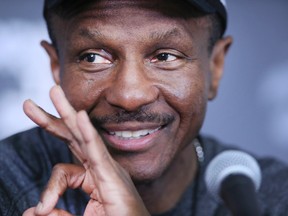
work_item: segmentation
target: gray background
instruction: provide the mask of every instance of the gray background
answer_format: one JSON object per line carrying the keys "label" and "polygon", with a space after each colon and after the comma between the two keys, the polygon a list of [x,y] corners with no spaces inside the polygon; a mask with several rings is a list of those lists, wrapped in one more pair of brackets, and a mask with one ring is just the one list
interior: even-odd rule
{"label": "gray background", "polygon": [[[226,143],[233,144],[259,155],[268,155],[277,157],[288,162],[288,32],[288,0],[227,0],[229,16],[228,35],[233,35],[234,42],[227,59],[224,76],[218,96],[215,101],[209,103],[208,111],[205,124],[202,132],[214,136]],[[50,74],[48,60],[46,55],[39,45],[40,39],[48,39],[42,16],[42,0],[0,0],[0,123],[0,139],[19,131],[32,127],[33,123],[22,113],[22,103],[27,98],[31,98],[50,112],[55,113],[48,96],[48,92],[53,83]]]}

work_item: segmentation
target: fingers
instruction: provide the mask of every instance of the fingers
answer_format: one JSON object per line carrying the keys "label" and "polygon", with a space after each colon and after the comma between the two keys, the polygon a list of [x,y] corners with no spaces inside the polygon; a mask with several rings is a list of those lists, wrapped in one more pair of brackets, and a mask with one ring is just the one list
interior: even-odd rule
{"label": "fingers", "polygon": [[134,193],[136,190],[128,173],[113,159],[108,150],[101,137],[98,133],[94,128],[90,121],[89,117],[85,111],[80,111],[77,115],[77,121],[79,129],[82,134],[84,144],[81,145],[81,149],[83,154],[87,161],[83,164],[86,170],[91,174],[92,178],[96,180],[99,190],[105,193],[105,188],[104,191],[102,186],[109,184],[110,189],[114,188],[115,190],[120,191],[125,188],[133,188]]}
{"label": "fingers", "polygon": [[81,110],[77,115],[77,120],[78,126],[83,138],[83,143],[80,147],[87,161],[83,164],[86,169],[91,171],[91,175],[98,181],[106,182],[119,182],[119,175],[126,178],[130,179],[130,177],[126,171],[113,159],[108,150],[101,137],[98,133],[94,128],[86,112]]}
{"label": "fingers", "polygon": [[77,113],[74,109],[70,104],[65,95],[61,87],[59,86],[54,86],[50,91],[50,96],[53,103],[57,111],[63,120],[65,124],[70,131],[78,142],[82,142],[82,138],[81,134],[78,129],[76,121],[76,113]]}
{"label": "fingers", "polygon": [[[75,188],[80,187],[88,194],[90,194],[91,200],[86,208],[85,215],[92,213],[104,212],[114,212],[110,215],[114,215],[119,211],[119,207],[125,207],[124,211],[128,211],[134,205],[133,209],[139,210],[144,213],[146,210],[133,184],[129,175],[117,162],[113,160],[100,136],[91,123],[87,114],[84,110],[77,113],[69,103],[60,87],[56,86],[51,89],[50,96],[61,118],[60,120],[50,115],[30,101],[24,102],[24,107],[25,113],[41,126],[61,135],[67,135],[72,140],[71,145],[74,150],[74,154],[78,152],[81,156],[84,167],[73,165],[57,165],[53,170],[52,175],[45,190],[43,192],[41,200],[34,211],[34,215],[50,215],[55,213],[55,215],[69,215],[67,212],[54,209],[61,195],[69,188]],[[56,131],[62,129],[62,132]]]}
{"label": "fingers", "polygon": [[87,159],[89,159],[90,165],[104,165],[103,162],[106,162],[108,158],[108,160],[112,159],[102,139],[91,123],[89,118],[86,112],[84,111],[80,111],[77,115],[77,122],[80,133],[81,132],[83,139],[83,144],[85,144],[86,145],[81,145],[81,149],[84,154],[85,154]]}
{"label": "fingers", "polygon": [[98,200],[101,204],[105,204],[105,212],[109,215],[110,212],[119,212],[118,206],[122,207],[121,211],[134,212],[126,215],[149,215],[149,214],[142,201],[127,171],[118,164],[112,157],[108,151],[100,136],[94,128],[90,121],[86,111],[80,111],[77,115],[77,120],[78,126],[83,138],[84,143],[81,145],[81,149],[87,160],[86,171],[86,176],[91,175],[98,189],[90,194],[91,200],[90,206],[87,206],[85,213],[90,211],[97,210],[101,211],[101,208],[94,208],[91,206],[98,206]]}
{"label": "fingers", "polygon": [[31,208],[30,208],[25,211],[22,216],[34,216],[35,214],[35,207]]}
{"label": "fingers", "polygon": [[70,104],[65,95],[61,87],[59,86],[55,86],[51,88],[50,92],[50,96],[53,103],[62,120],[68,129],[70,133],[73,137],[72,141],[69,146],[74,154],[82,164],[84,160],[85,160],[79,146],[83,141],[82,135],[79,130],[77,125],[76,116],[77,112],[74,109]]}
{"label": "fingers", "polygon": [[38,106],[31,100],[26,100],[23,105],[23,109],[26,115],[34,122],[42,128],[44,129],[55,136],[63,140],[67,143],[69,144],[69,148],[81,163],[83,161],[83,157],[79,147],[75,144],[76,142],[74,136],[70,131],[70,130],[63,121],[63,120],[56,117],[48,113]]}
{"label": "fingers", "polygon": [[58,118],[46,112],[41,108],[35,104],[32,100],[26,100],[23,105],[23,109],[26,115],[35,123],[46,130],[50,133],[62,139],[67,140],[71,140],[72,136],[65,124]]}
{"label": "fingers", "polygon": [[[83,182],[85,178],[85,169],[80,166],[69,164],[57,164],[53,169],[52,174],[48,183],[46,187],[41,196],[40,201],[35,209],[35,213],[38,215],[46,215],[52,212],[56,205],[58,201],[60,196],[69,188],[75,189],[76,188],[81,187]],[[91,193],[92,190],[84,192]],[[88,186],[86,189],[89,190]]]}
{"label": "fingers", "polygon": [[90,199],[86,207],[84,214],[84,216],[89,216],[93,215],[98,216],[102,216],[107,215],[104,208],[103,204],[102,204],[96,200],[92,199]]}

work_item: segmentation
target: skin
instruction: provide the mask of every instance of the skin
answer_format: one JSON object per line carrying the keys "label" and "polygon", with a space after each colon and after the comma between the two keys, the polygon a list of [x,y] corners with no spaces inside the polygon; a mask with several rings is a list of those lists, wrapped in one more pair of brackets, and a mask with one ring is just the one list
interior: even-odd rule
{"label": "skin", "polygon": [[[25,102],[24,111],[34,122],[67,142],[79,165],[60,165],[55,168],[38,207],[27,210],[24,215],[69,215],[69,213],[54,209],[60,195],[69,187],[73,188],[81,187],[91,198],[84,215],[119,215],[119,209],[123,210],[122,215],[146,215],[165,212],[173,207],[194,177],[197,170],[197,160],[193,145],[193,141],[198,134],[204,119],[207,102],[215,97],[223,70],[225,55],[232,41],[231,36],[218,40],[211,53],[208,51],[209,23],[205,17],[197,18],[181,16],[188,6],[173,2],[166,4],[162,1],[122,1],[101,1],[69,20],[65,20],[55,17],[54,24],[57,48],[47,42],[41,42],[50,58],[53,77],[57,86],[50,91],[51,98],[60,116],[59,119],[50,115],[30,101]],[[138,131],[143,129],[157,130],[147,136],[135,139],[123,139],[107,133],[118,131]],[[159,3],[156,10],[155,3]]]}

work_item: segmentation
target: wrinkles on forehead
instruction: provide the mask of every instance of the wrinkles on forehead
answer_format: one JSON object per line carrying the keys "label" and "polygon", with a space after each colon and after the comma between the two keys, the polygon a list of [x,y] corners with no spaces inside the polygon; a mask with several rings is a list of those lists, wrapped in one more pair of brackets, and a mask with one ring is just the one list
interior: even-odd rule
{"label": "wrinkles on forehead", "polygon": [[[175,27],[166,31],[157,31],[157,30],[149,32],[149,39],[154,40],[164,40],[173,37],[178,38],[176,37],[181,37],[181,33],[179,29]],[[92,40],[93,40],[96,38],[100,40],[103,39],[104,39],[108,36],[106,36],[100,31],[96,29],[90,30],[86,28],[81,28],[79,31],[79,36],[88,38]]]}
{"label": "wrinkles on forehead", "polygon": [[126,17],[112,19],[107,22],[99,19],[89,18],[76,21],[71,24],[70,30],[67,31],[65,41],[70,41],[74,43],[77,41],[80,45],[87,42],[88,39],[90,42],[105,45],[107,41],[117,43],[117,47],[128,46],[134,42],[142,43],[145,41],[152,41],[156,44],[161,42],[162,44],[166,42],[169,43],[183,43],[185,41],[185,46],[187,46],[195,41],[195,38],[201,34],[204,39],[206,37],[205,30],[198,28],[195,26],[191,26],[191,23],[184,20],[174,20],[164,17],[160,18],[155,21],[154,19],[146,19],[140,16],[132,20]]}
{"label": "wrinkles on forehead", "polygon": [[[56,15],[63,19],[70,20],[79,15],[84,13],[88,14],[94,13],[95,17],[103,18],[113,15],[117,16],[117,11],[122,9],[129,8],[130,12],[128,13],[133,14],[134,9],[140,8],[151,11],[159,12],[167,16],[172,17],[181,17],[187,19],[193,17],[195,18],[204,16],[204,14],[195,9],[193,6],[186,1],[182,0],[136,0],[138,1],[132,0],[88,0],[83,3],[83,1],[76,0],[67,4],[68,1],[64,1],[63,5],[59,5],[54,11]],[[97,11],[97,15],[93,12]]]}
{"label": "wrinkles on forehead", "polygon": [[[105,26],[109,25],[118,28],[124,27],[127,31],[127,35],[136,28],[142,28],[145,24],[154,25],[154,28],[147,28],[146,38],[149,32],[150,39],[159,40],[163,40],[171,38],[174,40],[180,40],[181,35],[183,39],[183,33],[188,33],[193,28],[195,33],[195,27],[205,28],[209,28],[211,24],[205,16],[197,17],[197,12],[194,13],[194,9],[188,4],[189,7],[184,3],[180,5],[179,0],[175,1],[169,1],[157,0],[153,1],[149,0],[136,1],[122,0],[112,1],[96,1],[84,10],[71,18],[72,19],[62,19],[58,16],[55,20],[57,20],[55,35],[58,41],[60,40],[61,46],[72,38],[83,37],[93,40],[104,41],[107,37],[112,37],[109,32],[105,32]],[[165,23],[170,25],[171,29],[161,29]],[[138,23],[140,19],[135,19],[136,16],[140,16],[144,19],[142,23]],[[115,41],[117,36],[118,35],[113,35]],[[141,37],[144,35],[133,35]],[[161,19],[161,23],[157,22]],[[163,17],[167,17],[164,20]]]}

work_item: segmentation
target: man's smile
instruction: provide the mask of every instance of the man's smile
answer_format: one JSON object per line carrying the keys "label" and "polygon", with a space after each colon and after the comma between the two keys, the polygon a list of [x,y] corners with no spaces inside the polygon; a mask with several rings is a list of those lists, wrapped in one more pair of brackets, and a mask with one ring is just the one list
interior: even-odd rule
{"label": "man's smile", "polygon": [[110,147],[121,151],[140,152],[147,150],[158,143],[154,141],[162,135],[160,135],[163,130],[168,124],[161,125],[154,123],[143,123],[133,122],[131,123],[127,122],[122,124],[112,125],[108,125],[100,130],[107,145]]}
{"label": "man's smile", "polygon": [[175,116],[171,113],[163,113],[159,114],[151,111],[142,109],[134,112],[126,112],[128,111],[114,113],[109,115],[109,114],[102,116],[96,116],[90,117],[92,122],[94,126],[99,132],[102,136],[107,146],[111,148],[119,151],[128,152],[141,152],[145,151],[158,144],[162,142],[161,138],[164,134],[165,129],[171,126],[175,119]]}
{"label": "man's smile", "polygon": [[111,135],[116,136],[121,139],[138,139],[142,137],[146,136],[155,132],[159,130],[160,130],[161,126],[155,129],[146,129],[134,131],[113,131],[108,133]]}

